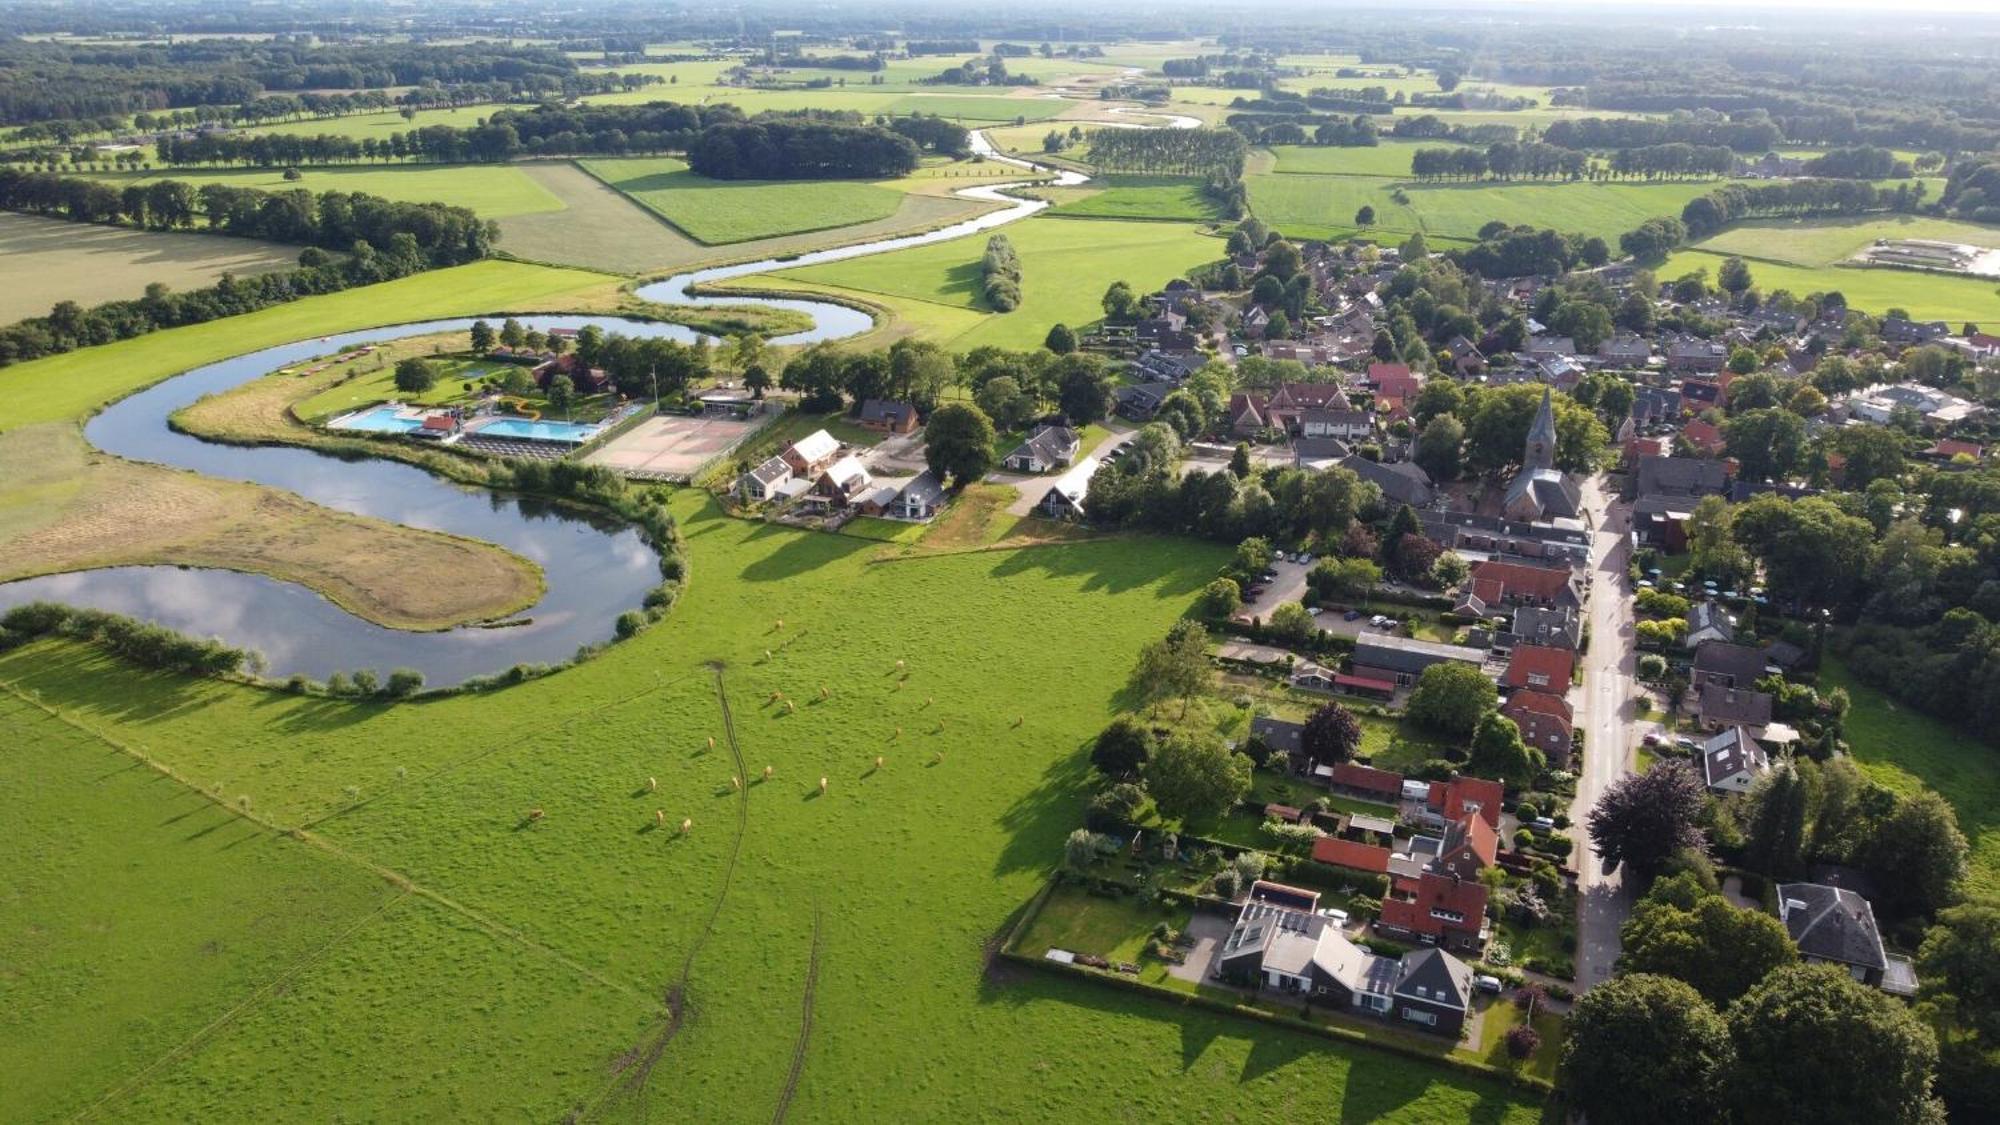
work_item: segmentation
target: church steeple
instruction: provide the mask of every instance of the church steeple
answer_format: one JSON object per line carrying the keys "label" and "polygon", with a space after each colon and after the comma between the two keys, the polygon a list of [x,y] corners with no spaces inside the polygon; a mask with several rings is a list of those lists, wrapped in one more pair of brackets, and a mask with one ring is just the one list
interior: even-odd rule
{"label": "church steeple", "polygon": [[1556,430],[1553,415],[1551,390],[1545,385],[1543,401],[1527,436],[1522,464],[1524,472],[1552,469],[1556,445]]}

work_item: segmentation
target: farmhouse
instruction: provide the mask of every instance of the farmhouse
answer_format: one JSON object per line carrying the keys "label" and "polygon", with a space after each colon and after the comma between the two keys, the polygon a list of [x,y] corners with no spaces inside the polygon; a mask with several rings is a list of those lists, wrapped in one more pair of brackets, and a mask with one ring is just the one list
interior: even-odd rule
{"label": "farmhouse", "polygon": [[887,400],[869,399],[862,404],[857,420],[858,424],[867,429],[896,434],[909,434],[917,428],[919,419],[917,408],[911,403]]}

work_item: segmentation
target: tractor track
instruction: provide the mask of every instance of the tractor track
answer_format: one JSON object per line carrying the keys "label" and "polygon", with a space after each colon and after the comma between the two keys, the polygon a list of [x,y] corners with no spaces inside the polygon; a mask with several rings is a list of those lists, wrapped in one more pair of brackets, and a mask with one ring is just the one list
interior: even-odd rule
{"label": "tractor track", "polygon": [[817,986],[822,948],[822,915],[816,904],[808,968],[803,994],[801,1022],[788,1074],[773,1116],[773,1125],[781,1125],[789,1111],[805,1066],[813,1025]]}

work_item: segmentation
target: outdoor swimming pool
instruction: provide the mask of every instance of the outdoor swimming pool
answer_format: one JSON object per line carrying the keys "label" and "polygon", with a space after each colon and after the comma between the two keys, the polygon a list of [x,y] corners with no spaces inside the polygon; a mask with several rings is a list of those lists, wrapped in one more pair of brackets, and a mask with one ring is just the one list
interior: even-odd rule
{"label": "outdoor swimming pool", "polygon": [[330,428],[382,433],[409,433],[422,429],[422,417],[402,414],[403,407],[386,403],[329,423]]}
{"label": "outdoor swimming pool", "polygon": [[543,421],[516,418],[500,418],[480,424],[475,431],[478,436],[549,442],[573,445],[580,445],[594,435],[600,427],[590,424]]}

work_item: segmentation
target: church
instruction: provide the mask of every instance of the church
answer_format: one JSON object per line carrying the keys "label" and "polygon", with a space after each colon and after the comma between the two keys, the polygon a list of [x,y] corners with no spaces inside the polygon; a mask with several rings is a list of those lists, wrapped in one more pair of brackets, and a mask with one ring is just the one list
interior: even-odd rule
{"label": "church", "polygon": [[1550,390],[1545,387],[1542,403],[1527,436],[1521,467],[1509,485],[1503,501],[1503,514],[1507,519],[1528,522],[1579,518],[1583,513],[1581,490],[1574,478],[1554,467],[1557,438]]}

